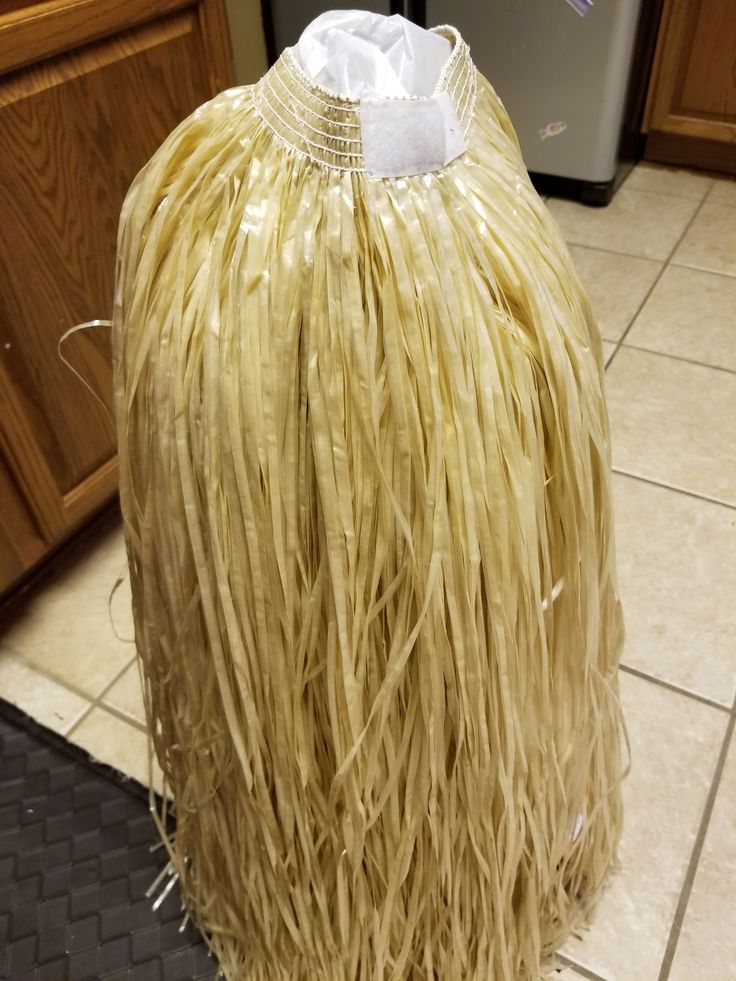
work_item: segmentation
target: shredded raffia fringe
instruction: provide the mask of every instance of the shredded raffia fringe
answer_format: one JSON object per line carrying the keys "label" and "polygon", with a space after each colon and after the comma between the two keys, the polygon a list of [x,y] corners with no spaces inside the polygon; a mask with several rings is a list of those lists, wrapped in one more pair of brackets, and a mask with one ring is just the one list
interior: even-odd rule
{"label": "shredded raffia fringe", "polygon": [[[382,981],[388,979],[535,981],[549,970],[555,949],[587,920],[614,859],[621,828],[621,717],[616,674],[622,636],[612,534],[609,444],[599,333],[556,226],[530,184],[507,115],[489,84],[479,75],[467,152],[438,174],[380,180],[314,160],[283,141],[254,105],[258,87],[228,90],[197,111],[174,132],[135,181],[122,212],[114,319],[115,383],[121,490],[134,600],[135,628],[153,744],[176,815],[176,838],[158,821],[186,905],[230,981]],[[320,95],[331,125],[343,117]]]}

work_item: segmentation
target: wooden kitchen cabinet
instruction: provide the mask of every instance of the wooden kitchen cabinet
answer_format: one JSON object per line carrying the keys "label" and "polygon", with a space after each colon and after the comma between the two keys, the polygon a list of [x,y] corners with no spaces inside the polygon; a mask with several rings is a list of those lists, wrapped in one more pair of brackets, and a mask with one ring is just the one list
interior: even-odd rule
{"label": "wooden kitchen cabinet", "polygon": [[[231,83],[230,53],[222,0],[126,0],[60,0],[42,3],[0,2],[0,550],[0,593],[7,589],[116,493],[117,477],[114,430],[107,412],[60,360],[57,349],[61,334],[75,323],[111,316],[117,227],[121,205],[133,177],[176,124],[203,102]],[[99,327],[72,335],[63,352],[111,410],[110,330]]]}
{"label": "wooden kitchen cabinet", "polygon": [[736,0],[665,0],[648,97],[646,119],[647,137],[645,155],[648,159],[736,173]]}

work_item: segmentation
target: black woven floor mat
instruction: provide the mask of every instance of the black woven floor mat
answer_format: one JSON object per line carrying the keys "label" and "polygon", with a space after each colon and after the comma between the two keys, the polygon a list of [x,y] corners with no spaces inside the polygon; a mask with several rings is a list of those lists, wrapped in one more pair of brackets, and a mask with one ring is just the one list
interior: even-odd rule
{"label": "black woven floor mat", "polygon": [[21,981],[187,981],[216,978],[216,965],[192,924],[179,933],[182,917],[178,891],[175,887],[156,912],[145,893],[167,861],[163,849],[151,850],[158,837],[143,789],[114,771],[90,762],[83,752],[60,739],[0,700],[0,978]]}

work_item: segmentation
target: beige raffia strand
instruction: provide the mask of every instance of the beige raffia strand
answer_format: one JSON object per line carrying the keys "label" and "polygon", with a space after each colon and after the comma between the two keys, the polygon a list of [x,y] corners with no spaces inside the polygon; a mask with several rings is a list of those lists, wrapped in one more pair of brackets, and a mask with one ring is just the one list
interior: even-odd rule
{"label": "beige raffia strand", "polygon": [[[335,153],[355,139],[355,107],[277,64],[266,84],[225,92],[182,123],[136,180],[122,215],[114,328],[121,490],[149,725],[177,818],[176,840],[165,839],[186,903],[230,981],[383,981],[389,979],[521,981],[543,977],[555,948],[587,920],[614,858],[620,831],[621,721],[616,674],[621,638],[612,535],[608,435],[599,334],[557,228],[528,181],[511,126],[497,96],[464,54],[453,84],[469,150],[440,173],[392,180],[370,179]],[[318,163],[301,140],[324,141]]]}

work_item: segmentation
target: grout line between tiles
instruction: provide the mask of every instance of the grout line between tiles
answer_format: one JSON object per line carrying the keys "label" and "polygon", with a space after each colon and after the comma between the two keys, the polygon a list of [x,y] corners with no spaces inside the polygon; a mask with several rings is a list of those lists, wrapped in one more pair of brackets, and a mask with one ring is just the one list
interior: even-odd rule
{"label": "grout line between tiles", "polygon": [[588,243],[575,241],[574,239],[565,239],[566,245],[578,248],[600,252],[612,255],[620,256],[656,263],[660,265],[664,265],[669,261],[669,256],[663,257],[649,256],[634,252],[627,252],[598,245],[592,245]]}
{"label": "grout line between tiles", "polygon": [[606,365],[606,370],[610,367],[641,311],[659,282],[682,241],[690,229],[697,216],[700,212],[707,197],[706,194],[695,209],[691,217],[666,258],[662,262],[660,269],[620,338]]}
{"label": "grout line between tiles", "polygon": [[0,646],[0,653],[5,653],[17,662],[46,679],[51,681],[88,702],[91,704],[94,702],[94,696],[66,680],[64,680],[61,676],[47,670],[28,659],[18,650],[12,646],[5,644]]}
{"label": "grout line between tiles", "polygon": [[657,258],[649,256],[644,256],[636,253],[624,252],[604,246],[578,242],[566,239],[566,244],[585,250],[600,252],[611,255],[628,257],[638,260],[662,265],[667,262],[667,258]]}
{"label": "grout line between tiles", "polygon": [[142,732],[147,734],[148,730],[147,726],[139,720],[119,709],[115,706],[106,702],[99,702],[94,705],[93,708],[98,708],[112,715]]}
{"label": "grout line between tiles", "polygon": [[[660,197],[675,198],[681,200],[698,201],[698,203],[703,203],[710,193],[711,187],[706,188],[700,197],[670,191],[656,190],[650,188],[628,187],[627,190],[637,194],[652,194]],[[636,168],[634,167],[627,176],[618,189],[619,191],[625,187],[630,178],[635,172]]]}
{"label": "grout line between tiles", "polygon": [[582,977],[588,979],[588,981],[606,981],[606,979],[591,970],[561,954],[557,952],[556,958],[562,966],[571,970]]}
{"label": "grout line between tiles", "polygon": [[136,656],[134,653],[120,671],[115,676],[100,692],[93,701],[97,705],[109,692],[136,660]]}
{"label": "grout line between tiles", "polygon": [[654,676],[634,667],[621,663],[618,668],[626,673],[664,688],[668,690],[701,703],[725,713],[730,714],[732,710],[730,706],[719,702],[709,697],[667,681],[661,678]]}
{"label": "grout line between tiles", "polygon": [[722,776],[736,724],[736,700],[734,700],[707,799],[705,805],[676,909],[657,981],[667,981],[670,974],[681,932],[701,857],[715,802],[721,782]]}
{"label": "grout line between tiles", "polygon": [[729,368],[722,366],[695,360],[691,358],[686,357],[652,349],[629,343],[620,345],[629,349],[687,363],[696,366],[719,371],[734,375],[736,373],[736,369]]}
{"label": "grout line between tiles", "polygon": [[[701,197],[697,197],[694,195],[686,195],[670,191],[665,191],[653,190],[648,188],[628,187],[629,192],[652,194],[669,198],[675,198],[682,200],[703,203],[710,193],[711,188],[707,188]],[[627,182],[625,181],[618,190],[621,190]]]}
{"label": "grout line between tiles", "polygon": [[720,269],[715,269],[712,267],[679,261],[669,260],[667,264],[677,268],[686,269],[707,273],[713,275],[727,277],[732,279],[736,278],[736,272],[730,272]]}
{"label": "grout line between tiles", "polygon": [[639,481],[711,504],[723,507],[729,510],[736,510],[736,503],[732,503],[675,485],[614,466],[611,471],[617,475],[634,479]]}
{"label": "grout line between tiles", "polygon": [[[724,175],[721,171],[711,171],[710,175],[712,179],[712,183],[711,186],[706,194],[706,198],[710,198],[714,192],[719,183],[723,181]],[[734,206],[732,205],[726,205],[729,206]]]}
{"label": "grout line between tiles", "polygon": [[[696,174],[708,183],[700,197],[669,191],[642,189],[630,186],[628,190],[644,190],[650,193],[655,193],[673,197],[704,201],[711,193],[721,175],[718,171],[703,171]],[[625,187],[640,168],[645,171],[657,173],[661,170],[665,172],[678,171],[684,169],[675,165],[664,165],[658,164],[651,166],[653,162],[642,160],[635,161],[635,164],[627,174],[620,187]],[[687,170],[692,174],[692,169]]]}
{"label": "grout line between tiles", "polygon": [[[91,699],[87,696],[91,704],[88,709],[80,719],[75,722],[65,735],[68,737],[75,731],[83,720],[94,708],[101,707],[101,700],[120,679],[134,661],[136,656],[134,655],[102,690],[95,698]],[[118,714],[116,711],[110,714]]]}
{"label": "grout line between tiles", "polygon": [[60,734],[66,739],[68,739],[71,733],[87,718],[94,708],[94,703],[89,702],[72,721],[68,728],[64,729]]}
{"label": "grout line between tiles", "polygon": [[736,203],[732,203],[727,201],[723,202],[716,202],[716,207],[736,210]]}

